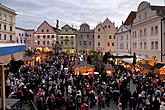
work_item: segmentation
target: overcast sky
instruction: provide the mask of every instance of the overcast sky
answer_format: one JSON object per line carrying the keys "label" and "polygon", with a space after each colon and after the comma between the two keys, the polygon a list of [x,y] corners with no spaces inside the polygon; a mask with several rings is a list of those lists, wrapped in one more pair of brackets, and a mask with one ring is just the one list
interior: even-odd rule
{"label": "overcast sky", "polygon": [[[144,0],[0,0],[1,3],[15,10],[17,14],[16,19],[16,26],[24,28],[33,28],[35,29],[45,20],[52,25],[55,26],[56,22],[56,18],[57,20],[58,18],[60,27],[66,24],[68,24],[78,29],[80,24],[84,22],[88,23],[91,27],[92,28],[93,28],[100,22],[104,21],[107,17],[108,17],[113,23],[114,21],[116,26],[120,26],[122,22],[122,20],[124,21],[127,17],[131,10],[132,11],[136,11],[139,4],[139,3]],[[149,1],[151,5],[163,5],[165,0],[147,0],[145,1]]]}

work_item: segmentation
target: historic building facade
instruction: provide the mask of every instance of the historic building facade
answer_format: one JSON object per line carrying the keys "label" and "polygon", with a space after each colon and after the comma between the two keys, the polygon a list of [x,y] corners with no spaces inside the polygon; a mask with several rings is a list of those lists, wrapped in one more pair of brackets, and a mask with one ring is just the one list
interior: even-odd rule
{"label": "historic building facade", "polygon": [[76,29],[75,29],[67,24],[65,25],[61,28],[61,30],[58,35],[58,41],[60,45],[61,43],[62,49],[63,51],[67,53],[75,53],[76,51]]}
{"label": "historic building facade", "polygon": [[16,28],[15,32],[16,30],[16,43],[23,43],[27,45],[27,48],[32,49],[34,46],[34,40],[33,33],[36,31],[33,29],[25,29],[17,27]]}
{"label": "historic building facade", "polygon": [[82,52],[88,52],[92,50],[94,50],[94,30],[91,30],[89,25],[86,23],[84,23],[80,25],[80,28],[77,32],[77,51],[81,53]]}
{"label": "historic building facade", "polygon": [[44,21],[37,29],[34,33],[34,45],[35,49],[39,49],[41,51],[47,52],[52,51],[52,46],[53,42],[56,42],[57,40],[57,29],[49,24],[47,21]]}
{"label": "historic building facade", "polygon": [[0,43],[14,43],[16,39],[15,38],[15,18],[16,14],[14,10],[9,8],[5,6],[0,3]]}
{"label": "historic building facade", "polygon": [[103,23],[99,23],[94,30],[94,49],[95,51],[106,52],[110,51],[114,53],[116,50],[116,40],[115,36],[116,30],[115,24],[113,23],[107,18]]}
{"label": "historic building facade", "polygon": [[163,51],[165,47],[164,44],[165,41],[163,41],[164,37],[164,29],[163,31],[164,24],[165,6],[154,6],[147,2],[141,2],[138,7],[135,20],[133,21],[133,25],[131,29],[132,42],[131,47],[132,45],[132,51],[139,55],[144,56],[147,58],[154,58],[154,59],[159,61],[163,61],[164,55]]}
{"label": "historic building facade", "polygon": [[115,35],[117,40],[117,47],[116,52],[118,55],[122,55],[126,54],[124,55],[128,54],[132,54],[131,43],[131,28],[133,24],[133,20],[134,20],[136,16],[136,12],[134,12],[132,11],[127,18],[124,23],[122,21],[122,24],[118,30],[117,31]]}

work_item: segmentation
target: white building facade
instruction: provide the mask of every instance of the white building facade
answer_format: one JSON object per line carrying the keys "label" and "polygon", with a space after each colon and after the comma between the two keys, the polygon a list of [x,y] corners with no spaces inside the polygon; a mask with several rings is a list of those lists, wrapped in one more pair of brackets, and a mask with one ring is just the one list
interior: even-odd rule
{"label": "white building facade", "polygon": [[162,61],[163,61],[163,51],[165,47],[163,43],[164,42],[162,38],[162,34],[164,31],[161,25],[162,25],[162,21],[164,13],[165,6],[154,6],[147,2],[141,2],[138,7],[136,17],[134,21],[133,20],[133,25],[131,29],[132,45],[131,43],[132,49],[132,51],[136,53],[138,55],[144,56],[147,58],[155,58],[155,60]]}
{"label": "white building facade", "polygon": [[16,31],[15,29],[16,35],[16,43],[23,43],[27,45],[27,48],[32,49],[34,46],[34,40],[33,33],[36,31],[33,29],[25,29],[17,27],[16,26]]}
{"label": "white building facade", "polygon": [[131,43],[131,28],[133,23],[133,19],[134,20],[136,16],[136,12],[134,12],[132,11],[127,18],[123,24],[122,22],[122,24],[118,30],[117,31],[115,35],[117,40],[117,47],[116,51],[117,55],[123,55],[132,54]]}
{"label": "white building facade", "polygon": [[16,14],[14,10],[9,8],[5,6],[0,3],[0,43],[15,43],[15,39],[16,41],[15,36],[15,18]]}

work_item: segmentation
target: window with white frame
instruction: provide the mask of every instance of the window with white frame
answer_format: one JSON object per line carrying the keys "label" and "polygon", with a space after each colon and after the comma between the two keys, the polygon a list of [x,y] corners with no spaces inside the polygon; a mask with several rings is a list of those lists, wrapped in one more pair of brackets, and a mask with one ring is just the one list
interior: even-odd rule
{"label": "window with white frame", "polygon": [[120,44],[120,49],[123,49],[124,47],[123,43]]}
{"label": "window with white frame", "polygon": [[155,41],[155,49],[158,50],[158,41]]}
{"label": "window with white frame", "polygon": [[4,40],[6,40],[6,33],[4,36]]}
{"label": "window with white frame", "polygon": [[135,41],[135,49],[137,49],[137,43]]}
{"label": "window with white frame", "polygon": [[154,34],[154,27],[151,27],[151,34]]}
{"label": "window with white frame", "polygon": [[140,38],[142,35],[142,30],[140,30]]}
{"label": "window with white frame", "polygon": [[144,15],[145,18],[147,18],[147,12],[145,12]]}
{"label": "window with white frame", "polygon": [[148,43],[144,42],[144,49],[147,49],[147,44]]}
{"label": "window with white frame", "polygon": [[128,43],[126,43],[126,49],[128,49]]}
{"label": "window with white frame", "polygon": [[140,49],[142,49],[142,42],[140,42]]}
{"label": "window with white frame", "polygon": [[154,42],[151,42],[151,49],[154,49]]}
{"label": "window with white frame", "polygon": [[158,26],[155,26],[155,34],[158,34]]}
{"label": "window with white frame", "polygon": [[120,38],[121,42],[123,40],[123,36],[121,36]]}
{"label": "window with white frame", "polygon": [[145,28],[144,30],[144,36],[148,35],[147,34],[147,32]]}

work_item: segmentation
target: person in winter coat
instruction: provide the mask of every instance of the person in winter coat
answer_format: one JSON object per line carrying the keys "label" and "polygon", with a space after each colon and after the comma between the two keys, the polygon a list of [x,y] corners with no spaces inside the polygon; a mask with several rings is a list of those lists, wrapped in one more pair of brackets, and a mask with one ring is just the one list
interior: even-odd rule
{"label": "person in winter coat", "polygon": [[163,101],[162,101],[160,106],[160,110],[165,110],[165,102]]}
{"label": "person in winter coat", "polygon": [[101,92],[98,97],[98,110],[102,110],[100,109],[102,108],[104,103],[103,96],[103,92]]}
{"label": "person in winter coat", "polygon": [[160,108],[160,103],[157,97],[155,97],[155,99],[153,103],[153,110],[159,110]]}
{"label": "person in winter coat", "polygon": [[88,106],[84,101],[81,105],[80,110],[87,110]]}
{"label": "person in winter coat", "polygon": [[76,97],[76,102],[77,110],[79,110],[81,106],[82,100],[82,98],[80,94],[77,94]]}

